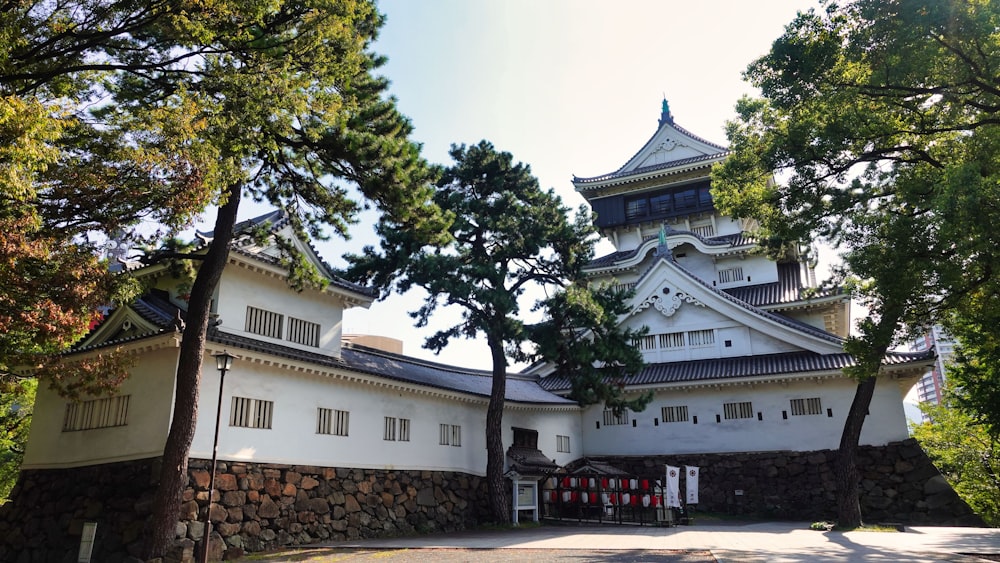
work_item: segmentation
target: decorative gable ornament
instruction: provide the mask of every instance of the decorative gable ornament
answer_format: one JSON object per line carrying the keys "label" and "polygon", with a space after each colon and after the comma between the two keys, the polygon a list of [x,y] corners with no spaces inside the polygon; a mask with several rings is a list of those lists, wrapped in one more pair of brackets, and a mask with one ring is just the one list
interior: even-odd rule
{"label": "decorative gable ornament", "polygon": [[672,290],[669,286],[662,287],[662,295],[654,293],[638,304],[633,310],[631,314],[634,315],[650,307],[652,307],[667,317],[671,316],[680,308],[683,303],[687,303],[702,307],[706,305],[685,292]]}

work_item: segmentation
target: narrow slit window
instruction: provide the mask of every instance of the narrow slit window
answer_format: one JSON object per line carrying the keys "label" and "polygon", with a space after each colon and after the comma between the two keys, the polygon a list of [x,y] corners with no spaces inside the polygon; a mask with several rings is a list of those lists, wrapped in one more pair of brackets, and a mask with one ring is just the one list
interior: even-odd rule
{"label": "narrow slit window", "polygon": [[288,318],[288,335],[287,340],[296,343],[318,348],[320,340],[320,324],[291,317]]}
{"label": "narrow slit window", "polygon": [[349,413],[348,411],[325,408],[318,408],[317,415],[317,433],[339,436],[348,436],[349,430]]}
{"label": "narrow slit window", "polygon": [[273,401],[233,396],[232,400],[230,418],[230,426],[238,427],[264,429],[270,429],[272,421]]}
{"label": "narrow slit window", "polygon": [[281,340],[283,332],[283,324],[284,316],[278,313],[250,306],[248,305],[246,315],[245,330],[250,333]]}
{"label": "narrow slit window", "polygon": [[790,400],[791,412],[792,416],[811,415],[819,415],[823,413],[823,409],[821,403],[821,399],[817,397],[813,398],[799,398]]}
{"label": "narrow slit window", "polygon": [[734,402],[730,403],[724,403],[724,418],[727,420],[753,418],[755,414],[752,406],[752,402]]}
{"label": "narrow slit window", "polygon": [[570,453],[570,437],[562,435],[557,435],[557,452],[564,453]]}
{"label": "narrow slit window", "polygon": [[128,425],[128,409],[131,395],[121,395],[119,396],[102,398],[68,403],[64,415],[63,432],[107,428]]}
{"label": "narrow slit window", "polygon": [[689,421],[688,406],[667,406],[661,408],[661,420],[666,423]]}

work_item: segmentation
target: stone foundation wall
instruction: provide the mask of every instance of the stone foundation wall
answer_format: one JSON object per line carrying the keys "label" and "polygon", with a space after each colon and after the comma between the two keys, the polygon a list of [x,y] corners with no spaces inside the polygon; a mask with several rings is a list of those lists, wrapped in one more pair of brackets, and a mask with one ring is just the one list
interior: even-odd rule
{"label": "stone foundation wall", "polygon": [[[664,481],[665,465],[699,467],[699,511],[758,517],[808,521],[833,520],[836,516],[836,489],[834,475],[836,450],[824,450],[809,452],[778,452],[637,457],[593,457],[589,459],[607,462],[640,478]],[[861,509],[865,521],[931,525],[981,526],[986,525],[951,488],[915,440],[911,439],[881,447],[861,447],[857,462],[861,480]],[[686,489],[683,477],[680,484],[682,497]]]}
{"label": "stone foundation wall", "polygon": [[[485,478],[454,472],[396,471],[219,462],[212,516],[213,528],[209,554],[217,561],[227,550],[230,555],[285,546],[339,540],[465,529],[489,518]],[[144,529],[150,516],[159,468],[157,459],[60,470],[25,470],[8,503],[0,507],[0,561],[15,563],[76,562],[83,522],[98,522],[93,561],[112,563],[140,561]],[[200,549],[208,501],[209,461],[191,460],[188,485],[183,494],[177,544],[169,559],[189,562]]]}
{"label": "stone foundation wall", "polygon": [[[212,557],[306,543],[465,529],[489,520],[486,479],[453,472],[354,469],[227,462],[220,462],[213,510]],[[157,458],[81,468],[24,471],[7,504],[0,507],[0,561],[14,563],[75,563],[84,522],[98,522],[93,561],[103,563],[138,563],[159,471]],[[665,464],[700,466],[700,511],[810,521],[833,519],[836,513],[833,470],[836,451],[598,458],[644,479],[663,480]],[[861,475],[862,511],[866,521],[940,525],[984,525],[951,489],[915,441],[909,440],[883,447],[861,449],[858,462]],[[176,544],[170,560],[192,561],[203,536],[203,518],[208,505],[209,461],[191,460],[188,485],[183,494]]]}

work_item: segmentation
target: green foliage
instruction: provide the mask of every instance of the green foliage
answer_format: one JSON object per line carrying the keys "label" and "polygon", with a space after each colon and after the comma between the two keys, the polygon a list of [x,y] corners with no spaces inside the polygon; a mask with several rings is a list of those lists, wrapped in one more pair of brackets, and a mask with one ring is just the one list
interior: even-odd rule
{"label": "green foliage", "polygon": [[957,408],[948,400],[943,405],[921,404],[920,409],[929,417],[931,421],[912,425],[912,433],[953,488],[966,503],[991,526],[1000,525],[1000,444],[995,433],[989,432],[987,427],[965,412]]}
{"label": "green foliage", "polygon": [[948,319],[945,325],[948,332],[958,341],[953,358],[947,368],[947,378],[951,393],[950,404],[983,427],[990,436],[1000,436],[1000,350],[1000,297],[994,286],[973,293],[968,300],[968,305]]}
{"label": "green foliage", "polygon": [[[226,2],[135,2],[76,0],[64,3],[10,3],[0,26],[0,112],[0,233],[24,231],[29,242],[48,241],[47,251],[68,255],[79,276],[106,274],[105,265],[78,257],[97,254],[104,238],[130,230],[142,220],[162,228],[144,236],[132,235],[134,245],[160,249],[147,259],[177,260],[183,254],[162,242],[189,225],[210,205],[226,203],[233,189],[286,210],[295,232],[323,239],[325,225],[343,236],[361,206],[358,195],[374,203],[383,212],[380,223],[438,237],[445,222],[430,200],[431,172],[408,137],[412,127],[385,94],[389,82],[374,74],[384,59],[368,51],[383,20],[372,2],[328,0]],[[77,322],[60,333],[58,350],[89,324],[93,302],[106,305],[115,298],[110,281],[102,280],[103,287],[92,289],[93,299],[77,299],[90,310],[66,309]],[[318,280],[306,262],[289,251],[290,282],[298,287]],[[17,294],[11,307],[42,308],[45,303],[20,302]],[[60,261],[54,260],[45,275],[54,275]],[[0,366],[5,361],[9,347],[0,347]],[[13,262],[26,252],[9,253]]]}
{"label": "green foliage", "polygon": [[[737,104],[738,119],[726,127],[733,155],[713,171],[713,195],[720,211],[756,221],[764,248],[777,255],[789,244],[822,240],[841,251],[844,264],[837,277],[854,277],[858,294],[873,313],[846,347],[859,361],[851,373],[865,384],[877,375],[885,351],[905,337],[907,328],[925,326],[969,306],[970,297],[995,286],[995,272],[1000,272],[1000,241],[994,227],[1000,217],[1000,85],[995,68],[1000,67],[1000,3],[984,1],[862,0],[843,4],[827,2],[825,11],[800,13],[766,55],[748,66],[746,77],[761,90],[761,99],[743,99]],[[845,468],[841,493],[853,484],[853,454],[870,397],[870,385],[861,387],[847,419],[840,449]],[[844,525],[860,524],[857,511]],[[997,331],[997,324],[980,328]]]}
{"label": "green foliage", "polygon": [[[568,210],[553,190],[542,190],[527,165],[513,162],[512,154],[496,151],[491,143],[483,141],[474,146],[453,146],[450,153],[456,164],[442,171],[433,200],[453,218],[447,244],[432,244],[408,231],[379,229],[384,243],[380,252],[368,246],[362,255],[346,256],[350,266],[344,275],[356,281],[373,283],[384,291],[422,287],[429,296],[419,309],[410,314],[424,327],[438,307],[457,306],[463,311],[459,324],[437,331],[424,342],[427,348],[440,352],[453,338],[471,338],[484,334],[492,354],[492,389],[486,416],[487,480],[493,517],[497,522],[510,521],[510,504],[503,476],[502,422],[508,361],[530,360],[534,351],[525,347],[534,339],[543,358],[560,363],[563,369],[580,373],[592,387],[578,390],[577,396],[584,401],[606,399],[618,409],[627,404],[644,405],[645,398],[628,402],[594,371],[588,360],[626,361],[612,376],[635,367],[637,352],[628,352],[632,342],[614,330],[617,294],[603,290],[591,291],[582,281],[582,269],[592,257],[595,240],[589,212],[584,207],[571,222]],[[553,293],[535,307],[545,312],[549,326],[527,327],[518,316],[528,288]],[[593,328],[598,344],[589,348],[578,337]],[[577,341],[562,343],[562,335]],[[571,311],[557,310],[565,304]]]}
{"label": "green foliage", "polygon": [[[7,2],[0,23],[0,125],[0,182],[7,181],[14,189],[0,191],[0,210],[14,209],[13,219],[38,226],[26,236],[32,244],[44,238],[50,248],[92,255],[102,237],[127,231],[144,220],[158,229],[132,242],[158,249],[147,260],[198,259],[178,366],[174,416],[164,453],[164,466],[182,470],[163,472],[147,556],[163,556],[173,535],[181,478],[192,436],[210,299],[223,270],[240,201],[245,196],[282,209],[296,234],[322,238],[326,227],[343,236],[366,200],[380,210],[379,228],[405,230],[424,242],[442,239],[447,218],[431,200],[433,173],[408,137],[413,128],[387,93],[388,80],[375,74],[385,59],[369,51],[383,20],[372,0],[127,1],[121,0],[70,0],[63,2]],[[211,205],[219,208],[208,249],[195,255],[162,242],[191,224]],[[315,283],[320,279],[287,241],[280,241],[293,288]],[[94,308],[61,331],[59,343],[71,342],[92,319]],[[81,304],[110,303],[113,294],[109,288],[95,288]],[[10,309],[36,310],[39,304],[19,294]],[[80,372],[92,376],[120,362],[107,359]],[[7,260],[14,279],[24,262],[14,252]],[[76,267],[90,274],[105,269],[93,259]],[[0,224],[1,237],[9,232],[6,224]],[[2,356],[0,367],[14,363]]]}
{"label": "green foliage", "polygon": [[547,313],[545,320],[530,327],[531,340],[536,344],[539,358],[556,366],[552,375],[566,376],[572,383],[571,397],[583,406],[602,402],[618,414],[627,408],[635,412],[643,411],[653,397],[651,392],[635,396],[626,396],[619,382],[642,369],[644,361],[641,353],[633,343],[649,329],[620,328],[620,319],[627,311],[627,299],[633,295],[631,291],[616,289],[612,284],[597,286],[584,283],[570,285],[539,304]]}
{"label": "green foliage", "polygon": [[[790,241],[823,239],[844,251],[849,273],[873,282],[860,286],[879,308],[887,298],[904,300],[900,308],[903,321],[923,321],[956,304],[969,289],[987,282],[999,261],[992,225],[1000,218],[995,204],[1000,176],[1000,94],[993,70],[1000,61],[1000,40],[995,33],[1000,8],[989,2],[926,2],[917,0],[873,1],[828,6],[827,12],[801,14],[775,43],[770,53],[749,66],[745,76],[762,90],[762,99],[742,99],[737,107],[740,118],[727,126],[734,155],[713,173],[718,206],[737,216],[757,219],[764,242],[775,252]],[[784,176],[781,185],[770,181],[775,170]]]}
{"label": "green foliage", "polygon": [[[424,346],[439,351],[456,337],[471,338],[484,334],[490,346],[516,361],[540,358],[557,363],[564,372],[579,376],[575,397],[586,405],[603,399],[618,407],[625,404],[618,388],[608,382],[642,368],[641,356],[632,343],[634,331],[619,332],[617,325],[627,295],[607,287],[591,287],[583,280],[582,269],[592,257],[595,239],[589,211],[581,207],[574,220],[553,190],[542,190],[526,164],[514,163],[510,153],[496,151],[492,144],[482,141],[475,146],[452,146],[453,166],[442,171],[434,201],[455,219],[450,229],[451,242],[444,246],[430,245],[406,231],[381,232],[384,244],[380,253],[369,246],[363,255],[346,256],[351,265],[344,275],[357,281],[373,283],[387,292],[393,288],[403,292],[417,285],[430,295],[420,309],[410,314],[424,327],[439,307],[456,305],[463,309],[462,322],[431,335]],[[527,328],[518,317],[521,307],[520,299],[531,286],[548,293],[533,309],[544,313],[545,321]],[[602,362],[605,368],[593,368],[593,362]],[[643,401],[633,401],[638,408]]]}
{"label": "green foliage", "polygon": [[6,500],[19,475],[20,466],[28,436],[37,385],[37,381],[29,379],[0,383],[0,505]]}

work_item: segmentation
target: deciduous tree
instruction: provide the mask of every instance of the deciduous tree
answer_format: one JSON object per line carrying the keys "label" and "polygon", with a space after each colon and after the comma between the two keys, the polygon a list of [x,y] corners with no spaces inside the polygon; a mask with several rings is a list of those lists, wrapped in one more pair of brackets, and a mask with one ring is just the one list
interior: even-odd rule
{"label": "deciduous tree", "polygon": [[732,215],[758,219],[763,246],[776,253],[788,242],[822,239],[842,251],[845,265],[839,277],[853,276],[873,313],[847,345],[859,362],[853,373],[860,383],[842,435],[838,469],[839,524],[853,528],[861,523],[854,455],[883,354],[899,341],[907,328],[926,324],[964,306],[968,297],[992,283],[1000,265],[996,231],[1000,169],[1000,36],[996,35],[1000,8],[994,1],[861,0],[847,4],[825,3],[825,10],[799,14],[767,54],[750,65],[745,76],[761,90],[761,98],[740,100],[737,119],[727,126],[733,154],[713,175],[717,205]]}
{"label": "deciduous tree", "polygon": [[[204,252],[184,256],[172,251],[152,253],[145,261],[191,259],[197,264],[178,363],[174,414],[167,441],[146,556],[162,556],[171,545],[186,477],[187,457],[194,430],[210,300],[225,265],[240,203],[244,195],[286,210],[296,233],[322,239],[330,228],[342,236],[366,198],[383,212],[379,221],[388,229],[404,230],[433,241],[447,223],[430,201],[429,170],[408,136],[412,128],[386,93],[388,82],[375,74],[383,59],[369,50],[384,19],[368,0],[308,0],[229,2],[79,0],[45,3],[13,1],[4,4],[0,26],[0,92],[5,100],[42,108],[51,155],[29,183],[35,191],[24,199],[46,226],[62,228],[59,241],[82,241],[91,230],[111,233],[144,218],[164,226],[144,241],[153,245],[187,225],[211,204],[218,208],[211,242]],[[299,260],[289,256],[290,283],[299,286],[322,281]]]}
{"label": "deciduous tree", "polygon": [[1000,523],[1000,445],[996,433],[990,432],[988,427],[954,405],[949,398],[940,405],[921,403],[919,408],[930,420],[912,426],[911,432],[960,497],[989,525],[996,526]]}
{"label": "deciduous tree", "polygon": [[[603,375],[626,375],[643,363],[628,338],[614,331],[620,307],[613,299],[621,295],[610,291],[590,292],[582,278],[581,269],[593,255],[594,233],[589,212],[582,207],[572,221],[560,198],[551,190],[542,190],[526,164],[514,163],[511,153],[499,152],[487,141],[471,146],[453,146],[450,153],[455,163],[443,172],[434,197],[439,207],[455,216],[449,245],[428,245],[405,231],[382,232],[383,251],[368,247],[363,254],[347,257],[351,264],[345,275],[358,281],[373,282],[386,291],[395,288],[404,292],[415,286],[425,289],[429,297],[419,309],[410,314],[424,327],[439,307],[455,305],[463,310],[460,323],[428,336],[424,347],[440,352],[452,339],[484,336],[491,352],[492,388],[486,416],[487,477],[492,513],[497,522],[510,522],[511,508],[503,476],[504,459],[502,421],[509,360],[526,360],[535,352],[523,346],[534,338],[541,345],[542,357],[560,363],[566,370],[591,370],[591,361],[622,362],[604,371]],[[539,305],[549,320],[530,328],[519,317],[522,296],[531,288],[554,293]],[[577,390],[577,397],[590,402],[607,398],[599,380],[591,390]],[[585,347],[578,338],[584,333],[595,335],[600,346]],[[617,407],[630,404],[621,396],[607,394]],[[645,404],[635,400],[633,405],[638,409]]]}

